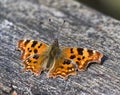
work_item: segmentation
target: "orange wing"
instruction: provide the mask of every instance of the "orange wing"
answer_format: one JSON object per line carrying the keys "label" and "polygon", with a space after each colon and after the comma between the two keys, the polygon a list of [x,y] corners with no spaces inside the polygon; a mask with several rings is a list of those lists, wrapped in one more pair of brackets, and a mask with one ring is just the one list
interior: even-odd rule
{"label": "orange wing", "polygon": [[64,48],[63,48],[62,52],[65,58],[68,59],[73,60],[78,66],[78,70],[85,70],[89,63],[94,62],[100,63],[101,61],[102,56],[103,58],[103,54],[97,51],[85,48],[74,48],[66,47]]}
{"label": "orange wing", "polygon": [[19,40],[17,44],[17,48],[22,51],[21,56],[22,61],[23,60],[27,58],[29,56],[33,54],[41,54],[47,49],[48,45],[40,41],[38,42],[39,41],[29,40]]}
{"label": "orange wing", "polygon": [[36,75],[39,75],[41,72],[42,71],[46,69],[44,65],[46,64],[44,64],[47,58],[47,56],[45,55],[33,54],[35,55],[32,55],[26,58],[22,63],[24,66],[25,67],[21,70],[24,71],[29,70]]}
{"label": "orange wing", "polygon": [[48,79],[50,77],[54,77],[54,78],[58,76],[63,77],[61,78],[68,79],[66,78],[70,75],[75,75],[76,73],[77,68],[75,63],[68,59],[61,58],[57,58],[59,59],[55,60],[53,65],[50,69],[47,75]]}
{"label": "orange wing", "polygon": [[32,40],[19,40],[17,46],[18,49],[21,50],[22,54],[21,52],[21,59],[23,60],[22,65],[24,66],[23,71],[29,70],[33,72],[33,73],[37,75],[40,74],[41,71],[45,69],[45,67],[42,63],[46,60],[46,56],[44,52],[47,50],[48,46],[48,45],[42,42],[40,42]]}

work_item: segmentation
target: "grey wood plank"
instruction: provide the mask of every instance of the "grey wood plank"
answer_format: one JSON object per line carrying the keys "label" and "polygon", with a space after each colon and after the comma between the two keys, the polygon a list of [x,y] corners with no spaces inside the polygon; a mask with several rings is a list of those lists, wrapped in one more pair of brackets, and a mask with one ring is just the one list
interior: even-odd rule
{"label": "grey wood plank", "polygon": [[[120,22],[112,18],[87,7],[75,1],[71,0],[4,0],[0,0],[0,59],[0,95],[8,95],[15,90],[18,95],[77,95],[120,95],[120,61],[119,63],[120,57]],[[78,71],[78,74],[74,76],[71,76],[66,80],[60,78],[52,79],[53,78],[47,79],[46,76],[47,72],[43,72],[40,76],[36,76],[30,73],[31,72],[26,72],[22,73],[21,70],[22,66],[20,65],[21,60],[19,60],[20,52],[15,50],[17,40],[26,38],[30,39],[41,40],[49,44],[51,44],[53,40],[53,35],[55,35],[60,32],[60,37],[59,41],[61,46],[69,46],[86,47],[98,50],[102,52],[106,57],[103,58],[103,65],[93,64],[86,70],[88,71],[82,72]],[[56,30],[60,27],[63,20],[66,20],[65,26],[61,31]],[[48,22],[49,17],[52,19],[52,23]],[[43,24],[39,23],[43,22]]]}

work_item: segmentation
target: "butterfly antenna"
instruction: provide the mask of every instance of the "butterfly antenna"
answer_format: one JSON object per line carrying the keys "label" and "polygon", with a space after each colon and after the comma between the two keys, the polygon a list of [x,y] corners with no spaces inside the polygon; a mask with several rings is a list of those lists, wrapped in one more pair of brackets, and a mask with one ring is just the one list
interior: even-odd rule
{"label": "butterfly antenna", "polygon": [[59,27],[57,32],[58,32],[55,39],[59,39],[60,35],[60,31],[61,32],[65,23],[65,19],[60,27]]}
{"label": "butterfly antenna", "polygon": [[[58,23],[56,27],[56,24],[53,24],[51,19],[49,17],[48,21],[49,19],[49,23],[53,25],[52,29],[56,29],[54,30],[58,32],[57,33],[54,37],[54,35],[50,35],[52,36],[54,40],[58,40],[60,36],[60,33],[65,23],[65,19],[60,26],[59,28]],[[54,20],[55,20],[55,19],[54,18]],[[56,20],[56,22],[57,22],[57,21]]]}
{"label": "butterfly antenna", "polygon": [[[50,18],[48,19],[50,26],[48,26],[50,29],[55,30],[55,28],[53,27],[55,27],[53,23],[52,24],[52,20]],[[55,38],[53,34],[54,33],[50,33],[51,37],[54,39]],[[53,26],[52,27],[52,25],[53,25]]]}

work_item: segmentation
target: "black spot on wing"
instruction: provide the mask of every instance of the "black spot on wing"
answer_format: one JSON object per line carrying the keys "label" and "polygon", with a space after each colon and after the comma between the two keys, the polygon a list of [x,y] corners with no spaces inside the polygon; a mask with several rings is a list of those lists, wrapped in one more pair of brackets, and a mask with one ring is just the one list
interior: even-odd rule
{"label": "black spot on wing", "polygon": [[31,40],[26,40],[24,44],[26,46],[30,41]]}
{"label": "black spot on wing", "polygon": [[72,70],[73,67],[67,67],[68,70]]}
{"label": "black spot on wing", "polygon": [[84,56],[81,58],[84,59],[86,57]]}
{"label": "black spot on wing", "polygon": [[62,69],[65,67],[61,66],[59,67]]}
{"label": "black spot on wing", "polygon": [[30,49],[31,48],[28,48],[28,52]]}
{"label": "black spot on wing", "polygon": [[89,54],[90,55],[94,54],[93,53],[93,50],[88,49],[87,51]]}
{"label": "black spot on wing", "polygon": [[39,51],[36,49],[34,49],[34,53],[37,53]]}
{"label": "black spot on wing", "polygon": [[83,50],[85,49],[81,48],[77,48],[77,51],[79,55],[83,55]]}
{"label": "black spot on wing", "polygon": [[26,55],[29,56],[30,56],[30,54]]}
{"label": "black spot on wing", "polygon": [[71,48],[70,51],[70,53],[74,53],[73,50],[73,48]]}
{"label": "black spot on wing", "polygon": [[70,60],[65,59],[63,63],[64,64],[70,65],[69,64],[72,62]]}
{"label": "black spot on wing", "polygon": [[37,63],[37,61],[32,62],[35,63]]}
{"label": "black spot on wing", "polygon": [[32,49],[31,51],[29,47],[28,50],[30,52],[32,52]]}
{"label": "black spot on wing", "polygon": [[33,57],[34,59],[38,59],[40,57],[38,55],[34,55]]}
{"label": "black spot on wing", "polygon": [[74,59],[76,56],[75,55],[71,55],[70,58],[70,59]]}
{"label": "black spot on wing", "polygon": [[42,42],[38,47],[39,49],[42,45]]}
{"label": "black spot on wing", "polygon": [[76,60],[76,64],[79,65],[79,62],[77,61]]}
{"label": "black spot on wing", "polygon": [[77,60],[81,60],[82,59],[78,57]]}
{"label": "black spot on wing", "polygon": [[37,41],[33,41],[32,45],[31,46],[31,47],[35,47],[35,46],[38,42]]}
{"label": "black spot on wing", "polygon": [[32,50],[29,50],[29,52],[32,52]]}

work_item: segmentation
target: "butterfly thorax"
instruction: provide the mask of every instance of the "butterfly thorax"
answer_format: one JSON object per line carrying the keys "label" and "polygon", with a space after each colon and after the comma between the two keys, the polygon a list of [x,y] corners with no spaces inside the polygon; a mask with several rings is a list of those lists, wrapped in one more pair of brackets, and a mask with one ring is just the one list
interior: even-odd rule
{"label": "butterfly thorax", "polygon": [[46,69],[52,68],[51,67],[54,63],[54,61],[60,57],[61,50],[60,50],[59,46],[58,39],[55,39],[53,43],[50,47],[51,47],[48,53],[49,57],[48,56],[48,61],[46,67]]}

